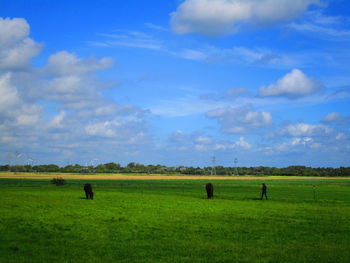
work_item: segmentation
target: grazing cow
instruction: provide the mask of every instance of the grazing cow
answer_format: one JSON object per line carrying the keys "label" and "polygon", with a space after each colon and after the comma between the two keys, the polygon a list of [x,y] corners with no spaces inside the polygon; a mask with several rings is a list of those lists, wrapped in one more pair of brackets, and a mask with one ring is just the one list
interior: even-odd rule
{"label": "grazing cow", "polygon": [[213,194],[214,188],[212,183],[210,183],[206,184],[206,186],[207,198],[210,199],[214,197]]}
{"label": "grazing cow", "polygon": [[84,186],[84,190],[86,195],[86,199],[93,199],[93,193],[91,184],[85,184]]}

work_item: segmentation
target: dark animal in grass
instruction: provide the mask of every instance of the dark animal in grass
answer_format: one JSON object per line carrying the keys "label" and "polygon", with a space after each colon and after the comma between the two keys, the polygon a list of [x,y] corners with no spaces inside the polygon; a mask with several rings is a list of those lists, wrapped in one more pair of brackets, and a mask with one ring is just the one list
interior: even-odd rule
{"label": "dark animal in grass", "polygon": [[209,199],[211,199],[215,196],[213,196],[214,188],[212,183],[209,183],[207,184],[206,185],[207,198]]}
{"label": "dark animal in grass", "polygon": [[84,186],[85,196],[86,194],[86,199],[93,199],[93,193],[91,184],[85,184]]}

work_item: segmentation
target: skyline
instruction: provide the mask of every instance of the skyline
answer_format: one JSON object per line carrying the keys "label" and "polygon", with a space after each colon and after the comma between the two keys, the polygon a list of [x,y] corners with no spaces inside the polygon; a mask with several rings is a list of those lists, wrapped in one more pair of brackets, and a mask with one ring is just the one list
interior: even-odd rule
{"label": "skyline", "polygon": [[[124,165],[132,163],[197,166],[211,166],[212,155],[216,156],[216,165],[234,166],[234,158],[238,159],[238,166],[277,166],[299,165],[327,167],[350,166],[350,106],[350,16],[346,13],[350,6],[348,1],[288,0],[238,0],[130,1],[75,1],[71,3],[63,1],[17,1],[2,0],[0,6],[0,162],[5,165],[15,152],[20,152],[42,164],[52,163],[63,165],[70,163],[85,164],[96,158],[98,163],[116,162]],[[24,156],[19,162],[25,163]]]}

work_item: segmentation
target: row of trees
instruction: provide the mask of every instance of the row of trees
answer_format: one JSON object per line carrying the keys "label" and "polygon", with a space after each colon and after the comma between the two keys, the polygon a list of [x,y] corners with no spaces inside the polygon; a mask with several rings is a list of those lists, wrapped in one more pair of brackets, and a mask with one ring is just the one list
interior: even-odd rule
{"label": "row of trees", "polygon": [[37,165],[33,166],[29,165],[0,165],[0,171],[25,172],[48,172],[71,173],[135,173],[158,174],[175,174],[198,175],[208,175],[212,174],[223,175],[252,175],[261,176],[265,175],[284,176],[350,176],[350,167],[328,168],[315,168],[303,166],[289,166],[284,168],[268,167],[261,166],[253,167],[226,167],[222,166],[208,167],[187,167],[185,166],[169,167],[162,165],[145,165],[132,162],[124,167],[119,164],[111,162],[113,163],[100,164],[96,166],[82,166],[78,164],[61,167],[55,164],[41,165]]}

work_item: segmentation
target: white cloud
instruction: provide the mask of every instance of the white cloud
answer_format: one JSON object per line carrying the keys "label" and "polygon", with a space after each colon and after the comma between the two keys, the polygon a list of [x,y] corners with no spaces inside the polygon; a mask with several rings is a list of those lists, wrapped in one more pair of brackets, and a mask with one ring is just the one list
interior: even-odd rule
{"label": "white cloud", "polygon": [[89,74],[77,74],[75,75],[68,75],[58,76],[46,81],[41,87],[42,93],[38,95],[47,99],[64,102],[66,103],[66,105],[70,104],[70,108],[76,108],[90,107],[94,105],[100,101],[100,90],[106,88],[109,84],[101,82],[93,76]]}
{"label": "white cloud", "polygon": [[339,40],[339,38],[343,38],[347,40],[350,38],[350,31],[348,30],[338,30],[334,28],[329,27],[325,27],[320,25],[309,23],[298,24],[296,23],[291,23],[288,27],[297,31],[305,32],[306,33],[313,33],[318,34],[324,38],[330,40]]}
{"label": "white cloud", "polygon": [[201,144],[198,144],[194,145],[195,150],[200,151],[208,151],[210,148],[208,146]]}
{"label": "white cloud", "polygon": [[332,128],[329,127],[325,125],[313,124],[301,123],[298,123],[294,124],[290,124],[282,128],[278,133],[283,135],[290,136],[301,137],[306,136],[310,137],[315,136],[324,136],[328,135],[333,132]]}
{"label": "white cloud", "polygon": [[188,140],[188,136],[184,131],[180,130],[178,130],[174,131],[171,135],[170,133],[169,139],[170,143],[177,143],[186,142],[184,141]]}
{"label": "white cloud", "polygon": [[305,18],[298,22],[293,22],[287,25],[286,24],[286,28],[294,30],[303,33],[316,35],[326,40],[333,41],[345,40],[349,40],[350,36],[350,32],[349,28],[350,22],[348,18],[339,16],[327,16],[322,13],[320,9],[306,12]]}
{"label": "white cloud", "polygon": [[16,87],[11,84],[11,74],[9,73],[5,73],[7,74],[0,75],[0,111],[2,112],[7,110],[17,105],[20,101],[18,93]]}
{"label": "white cloud", "polygon": [[220,58],[226,60],[237,63],[248,64],[260,65],[283,66],[287,66],[292,65],[296,63],[291,56],[285,55],[278,51],[271,50],[266,48],[248,48],[239,46],[235,46],[227,49],[221,49],[221,50],[213,48],[211,50],[213,58],[214,57]]}
{"label": "white cloud", "polygon": [[240,137],[239,140],[234,143],[234,144],[236,147],[240,147],[243,148],[248,149],[252,147],[252,145],[246,141],[245,142],[245,138],[244,137]]}
{"label": "white cloud", "polygon": [[0,75],[0,121],[6,120],[15,125],[24,126],[32,125],[38,123],[41,113],[42,108],[35,104],[29,103],[23,100],[20,95],[17,88],[13,83],[13,79],[14,77],[12,73],[7,72],[7,73]]}
{"label": "white cloud", "polygon": [[3,46],[7,46],[11,45],[15,43],[19,40],[26,38],[29,35],[30,29],[29,25],[24,18],[14,18],[12,19],[8,18],[2,19],[4,18],[0,18],[0,30],[1,34],[0,45]]}
{"label": "white cloud", "polygon": [[128,31],[124,32],[123,30],[121,34],[98,34],[105,39],[94,41],[89,41],[90,45],[110,48],[119,47],[140,48],[159,52],[163,54],[196,61],[203,61],[209,63],[211,62],[226,61],[239,64],[252,64],[257,66],[290,67],[297,64],[294,58],[296,54],[284,54],[280,51],[276,51],[265,48],[248,48],[239,46],[235,46],[228,48],[219,48],[208,45],[188,48],[183,46],[183,43],[177,43],[176,45],[168,40],[162,39],[157,39],[150,35],[139,32]]}
{"label": "white cloud", "polygon": [[322,120],[323,123],[339,125],[346,125],[350,124],[350,116],[344,116],[336,112],[332,112],[332,113],[327,114]]}
{"label": "white cloud", "polygon": [[293,149],[294,148],[299,147],[301,146],[305,148],[306,147],[316,148],[320,145],[318,143],[314,143],[314,139],[310,137],[294,137],[296,138],[292,138],[289,142],[284,142],[277,145],[275,146],[276,150],[281,151],[292,151]]}
{"label": "white cloud", "polygon": [[223,92],[213,93],[209,93],[200,95],[199,98],[203,100],[214,101],[226,100],[228,99],[232,101],[233,99],[237,99],[240,96],[248,92],[247,91],[245,88],[232,88]]}
{"label": "white cloud", "polygon": [[252,144],[248,143],[245,138],[241,136],[237,141],[224,140],[220,140],[220,141],[213,137],[209,136],[200,135],[196,132],[192,133],[193,134],[188,134],[180,130],[174,131],[169,137],[168,144],[166,147],[167,150],[184,151],[188,151],[188,153],[192,151],[206,152],[209,151],[227,151],[235,149],[243,149],[247,150],[252,148]]}
{"label": "white cloud", "polygon": [[17,116],[16,117],[17,124],[21,126],[26,125],[24,126],[29,126],[33,125],[38,124],[41,118],[41,113],[42,109],[40,106],[33,104],[31,105],[22,105],[20,109],[16,111]]}
{"label": "white cloud", "polygon": [[199,137],[195,138],[195,142],[197,143],[204,144],[208,144],[212,143],[212,138],[203,136],[197,136]]}
{"label": "white cloud", "polygon": [[259,96],[285,96],[290,98],[294,98],[306,96],[312,94],[318,90],[322,86],[318,82],[313,79],[306,76],[303,72],[298,69],[293,69],[292,71],[276,81],[276,82],[268,86],[264,86],[260,88]]}
{"label": "white cloud", "polygon": [[230,88],[232,89],[228,89],[225,93],[226,97],[231,97],[231,98],[240,96],[241,95],[246,93],[248,91],[244,88]]}
{"label": "white cloud", "polygon": [[49,74],[57,76],[78,75],[85,74],[92,71],[101,70],[110,67],[114,61],[110,58],[103,58],[99,60],[92,58],[83,59],[79,58],[74,54],[70,53],[66,51],[62,51],[50,56],[48,60],[47,70]]}
{"label": "white cloud", "polygon": [[174,55],[182,58],[192,60],[196,60],[200,61],[204,60],[208,58],[208,55],[205,53],[201,51],[192,49],[186,49],[176,52],[172,52]]}
{"label": "white cloud", "polygon": [[94,81],[90,76],[80,75],[68,75],[54,78],[46,83],[42,88],[42,93],[40,96],[43,98],[41,99],[59,101],[65,103],[65,107],[74,109],[89,108],[93,107],[100,98],[98,91],[101,85],[101,83]]}
{"label": "white cloud", "polygon": [[344,140],[348,138],[350,136],[342,132],[338,133],[336,136],[336,140]]}
{"label": "white cloud", "polygon": [[28,37],[30,30],[29,26],[25,19],[19,18],[12,18],[14,19],[6,18],[4,19],[0,17],[0,69],[17,69],[26,67],[29,63],[30,59],[35,56],[40,52],[41,46],[37,43]]}
{"label": "white cloud", "polygon": [[80,87],[85,85],[81,85],[82,78],[79,76],[63,76],[65,77],[61,77],[53,79],[50,83],[50,87],[51,91],[53,90],[59,93],[72,93],[81,89],[82,88]]}
{"label": "white cloud", "polygon": [[112,47],[116,47],[120,46],[127,47],[147,49],[154,50],[159,50],[164,51],[164,47],[161,41],[157,40],[152,36],[141,32],[135,31],[122,31],[118,34],[98,34],[101,36],[105,38],[105,39],[98,41],[89,41],[88,43],[93,46]]}
{"label": "white cloud", "polygon": [[170,14],[171,18],[171,24],[173,31],[179,34],[196,33],[207,35],[218,35],[237,32],[241,26],[246,24],[255,25],[268,25],[275,24],[287,21],[297,17],[305,11],[312,4],[317,4],[319,0],[296,0],[292,1],[286,0],[247,0],[243,1],[239,0],[186,0],[178,6],[176,11]]}
{"label": "white cloud", "polygon": [[257,128],[268,127],[272,122],[272,117],[270,113],[263,111],[252,111],[251,107],[245,107],[235,108],[229,107],[221,108],[211,111],[207,112],[207,117],[217,119],[221,126],[223,131],[227,133],[247,133],[254,132]]}
{"label": "white cloud", "polygon": [[117,128],[120,127],[120,123],[119,123],[115,121],[111,122],[112,121],[107,121],[105,122],[92,124],[85,126],[85,132],[90,135],[95,135],[107,137],[112,137],[116,136],[117,133],[116,132]]}
{"label": "white cloud", "polygon": [[151,29],[159,31],[167,31],[167,28],[166,28],[162,26],[158,25],[148,22],[143,24],[145,25],[145,26]]}
{"label": "white cloud", "polygon": [[350,86],[346,87],[340,88],[335,91],[329,95],[328,94],[328,99],[333,100],[345,99],[350,98]]}
{"label": "white cloud", "polygon": [[333,112],[328,114],[323,118],[323,121],[327,122],[331,122],[339,120],[341,117],[341,115],[339,113]]}
{"label": "white cloud", "polygon": [[253,147],[251,143],[247,142],[245,138],[244,137],[240,137],[237,141],[233,142],[228,142],[230,141],[216,143],[213,145],[212,150],[216,150],[223,151],[235,149],[240,148],[238,149],[243,149],[247,150],[252,148]]}
{"label": "white cloud", "polygon": [[63,127],[62,123],[66,115],[66,112],[64,111],[60,111],[59,114],[58,114],[55,116],[54,117],[51,121],[51,123],[50,123],[52,127],[59,128]]}
{"label": "white cloud", "polygon": [[[49,57],[47,65],[41,68],[32,68],[29,63],[30,59],[40,51],[40,46],[29,38],[29,26],[24,19],[0,19],[0,69],[8,73],[0,73],[0,141],[2,149],[9,151],[15,150],[35,152],[40,156],[40,162],[52,161],[53,156],[62,162],[62,158],[75,158],[75,161],[80,161],[80,152],[84,152],[85,159],[87,155],[96,155],[105,156],[105,152],[112,153],[113,159],[119,157],[142,150],[139,145],[143,144],[152,145],[152,139],[149,135],[145,117],[146,111],[132,105],[121,105],[112,100],[103,97],[103,91],[115,84],[102,82],[93,74],[98,70],[102,70],[111,66],[113,60],[109,58],[82,58],[66,51],[61,51]],[[12,56],[15,52],[19,57]]]}

